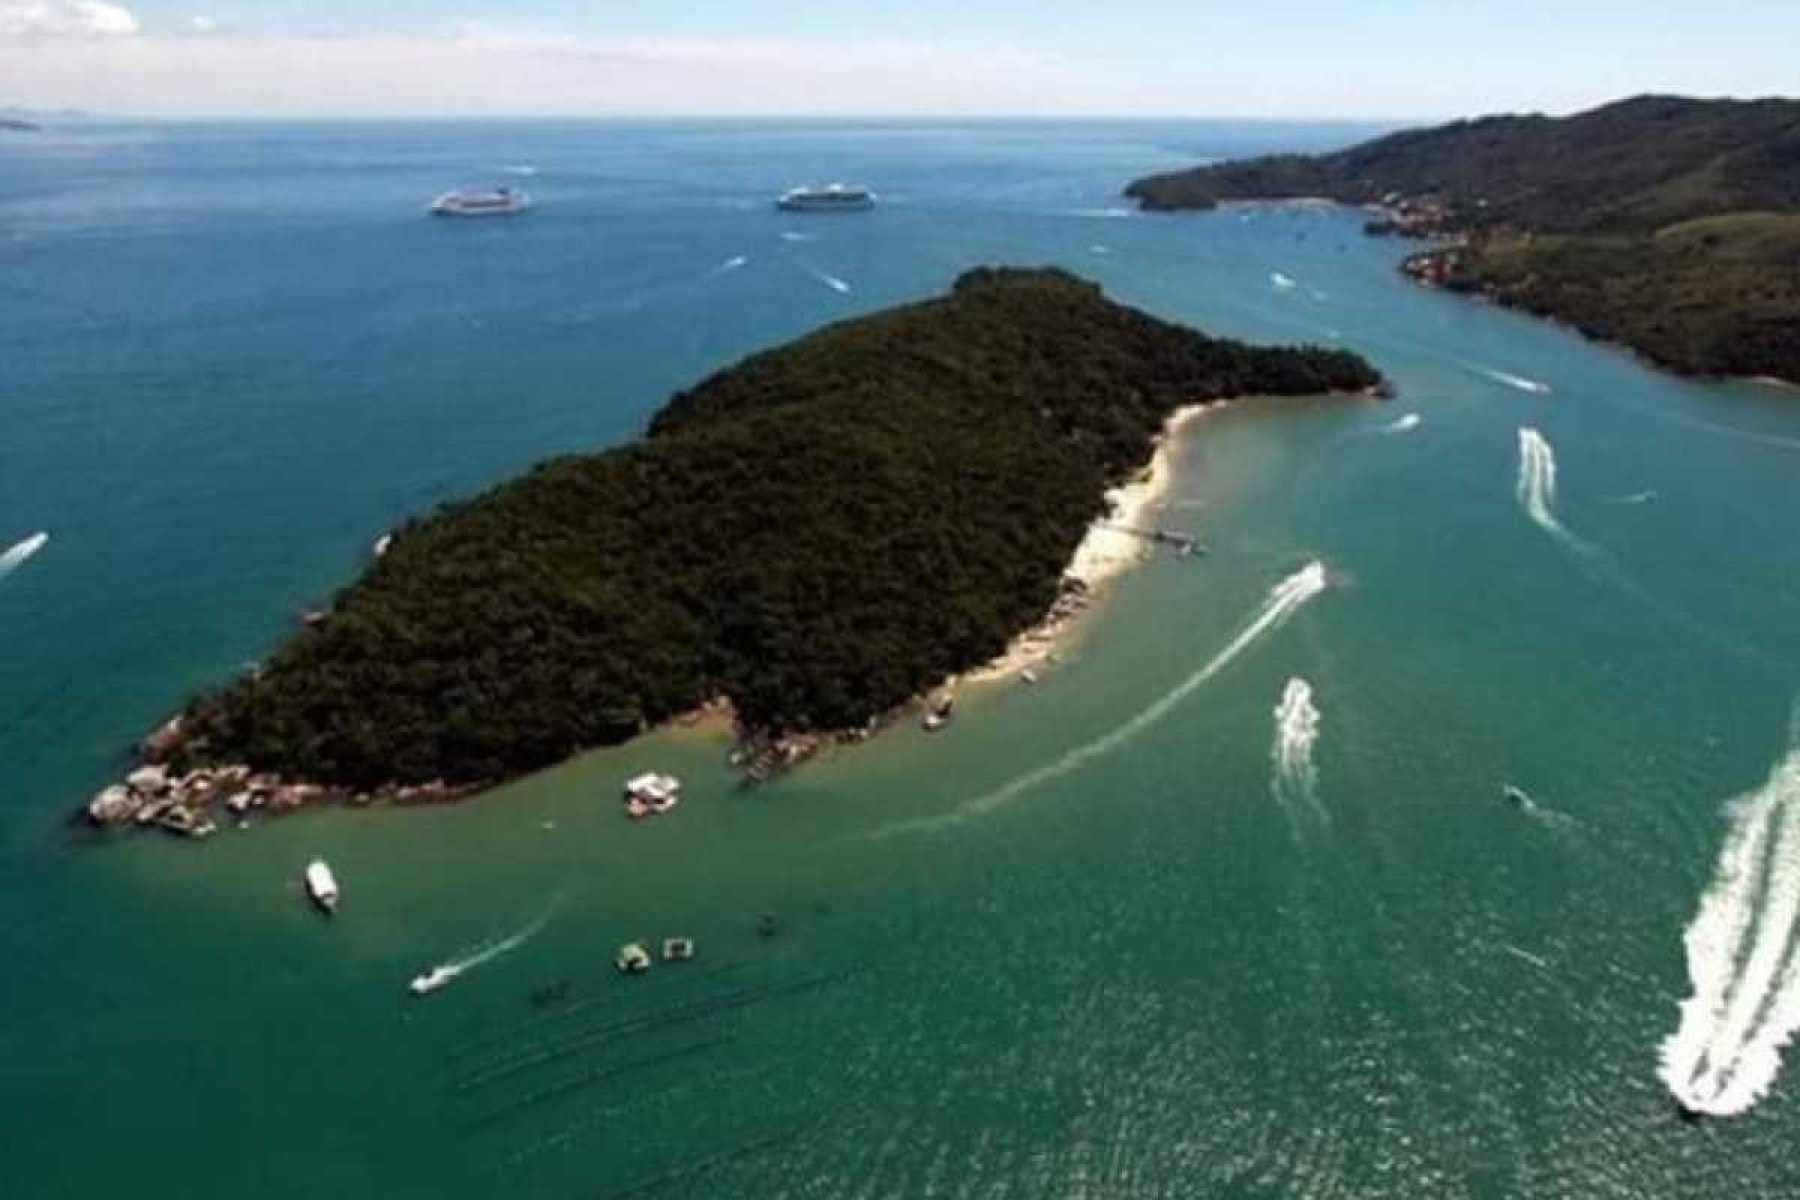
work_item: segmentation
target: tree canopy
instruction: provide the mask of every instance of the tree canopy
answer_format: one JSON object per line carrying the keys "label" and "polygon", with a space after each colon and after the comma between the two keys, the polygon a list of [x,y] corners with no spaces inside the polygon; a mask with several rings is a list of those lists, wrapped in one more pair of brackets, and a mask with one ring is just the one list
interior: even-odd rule
{"label": "tree canopy", "polygon": [[1229,396],[1369,389],[1380,377],[1358,356],[1325,348],[1262,349],[1205,336],[1108,301],[1097,287],[1059,271],[987,269],[964,275],[949,295],[832,326],[726,369],[670,400],[638,444],[545,462],[519,478],[403,527],[388,552],[258,671],[191,704],[178,754],[191,761],[234,762],[353,789],[422,781],[489,782],[604,745],[725,695],[747,728],[768,733],[854,728],[956,671],[989,659],[1054,601],[1063,567],[1102,503],[1102,492],[1145,462],[1154,436],[1174,407]]}

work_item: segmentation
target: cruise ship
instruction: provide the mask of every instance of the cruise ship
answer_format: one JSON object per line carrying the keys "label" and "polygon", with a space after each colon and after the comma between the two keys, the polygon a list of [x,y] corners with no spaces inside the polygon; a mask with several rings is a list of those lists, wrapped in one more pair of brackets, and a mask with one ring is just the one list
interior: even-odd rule
{"label": "cruise ship", "polygon": [[452,191],[439,196],[431,203],[430,210],[434,215],[467,216],[507,215],[522,211],[530,205],[529,196],[522,191],[503,186],[489,191]]}
{"label": "cruise ship", "polygon": [[782,194],[776,201],[777,207],[785,211],[808,212],[835,212],[864,211],[874,207],[876,200],[875,194],[865,188],[849,186],[841,183],[833,183],[823,186],[797,187]]}

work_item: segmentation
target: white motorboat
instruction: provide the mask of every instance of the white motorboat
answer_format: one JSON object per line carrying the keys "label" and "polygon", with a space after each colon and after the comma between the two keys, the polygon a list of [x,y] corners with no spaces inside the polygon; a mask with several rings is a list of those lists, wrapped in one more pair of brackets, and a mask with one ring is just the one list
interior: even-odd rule
{"label": "white motorboat", "polygon": [[305,872],[305,885],[309,895],[316,905],[327,914],[335,913],[340,897],[338,885],[328,864],[323,859],[314,859],[308,865]]}

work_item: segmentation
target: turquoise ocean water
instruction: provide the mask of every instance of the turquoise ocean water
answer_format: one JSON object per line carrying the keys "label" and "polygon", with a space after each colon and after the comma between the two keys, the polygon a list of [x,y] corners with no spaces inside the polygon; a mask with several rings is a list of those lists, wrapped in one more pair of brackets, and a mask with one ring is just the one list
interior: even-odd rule
{"label": "turquoise ocean water", "polygon": [[[1362,238],[1357,213],[1280,207],[1144,218],[1115,196],[1130,176],[1211,156],[1341,145],[1368,131],[1345,126],[1180,124],[95,125],[0,143],[0,554],[45,531],[38,550],[0,563],[0,1195],[413,1196],[1172,1197],[1770,1197],[1800,1194],[1800,1082],[1773,1055],[1800,1012],[1800,769],[1788,764],[1800,670],[1800,396],[1764,386],[1681,382],[1545,324],[1406,286],[1392,269],[1404,246]],[[737,791],[711,735],[659,734],[453,808],[308,813],[195,845],[149,836],[95,845],[66,818],[182,696],[243,669],[356,570],[384,528],[552,454],[629,439],[673,387],[821,323],[933,293],[985,262],[1060,263],[1154,313],[1239,337],[1337,342],[1369,354],[1402,388],[1397,403],[1313,401],[1231,406],[1190,428],[1163,517],[1203,532],[1211,556],[1153,561],[1127,578],[1042,685],[981,690],[943,736],[905,729],[750,794]],[[866,181],[887,203],[855,220],[782,217],[767,201],[795,181]],[[438,190],[508,180],[539,204],[517,221],[434,222],[421,209]],[[681,773],[690,794],[671,818],[628,826],[614,797],[621,776],[649,766]],[[701,959],[625,983],[609,967],[620,941],[692,934]],[[338,920],[309,912],[295,880],[322,853],[346,889]],[[1686,1095],[1743,1115],[1684,1124],[1659,1070],[1665,1046]],[[404,994],[413,973],[498,950],[424,1003]]]}

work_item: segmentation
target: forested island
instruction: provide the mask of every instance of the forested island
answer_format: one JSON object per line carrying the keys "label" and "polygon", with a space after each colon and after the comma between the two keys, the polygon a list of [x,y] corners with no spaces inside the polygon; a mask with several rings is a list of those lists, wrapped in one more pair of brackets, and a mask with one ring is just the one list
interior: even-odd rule
{"label": "forested island", "polygon": [[[146,788],[200,787],[198,805],[259,775],[309,797],[445,794],[481,787],[632,736],[708,703],[725,701],[746,737],[859,729],[946,678],[991,659],[1057,601],[1064,566],[1103,506],[1103,492],[1143,467],[1165,422],[1178,407],[1229,397],[1370,391],[1381,377],[1358,355],[1326,348],[1261,348],[1206,336],[1109,301],[1097,286],[1057,270],[994,269],[965,273],[949,294],[825,328],[724,370],[668,401],[639,443],[549,461],[487,493],[405,525],[365,573],[255,672],[195,700],[148,744]],[[132,787],[111,788],[100,824],[132,820],[144,798]]]}
{"label": "forested island", "polygon": [[1422,282],[1490,296],[1500,302],[1568,323],[1593,336],[1622,342],[1669,369],[1704,376],[1773,376],[1800,382],[1800,100],[1734,101],[1645,96],[1568,117],[1496,116],[1392,135],[1321,156],[1280,156],[1220,164],[1139,179],[1125,190],[1148,210],[1204,209],[1228,200],[1321,197],[1378,209],[1369,231],[1442,238],[1448,243],[1407,259],[1406,272]]}

